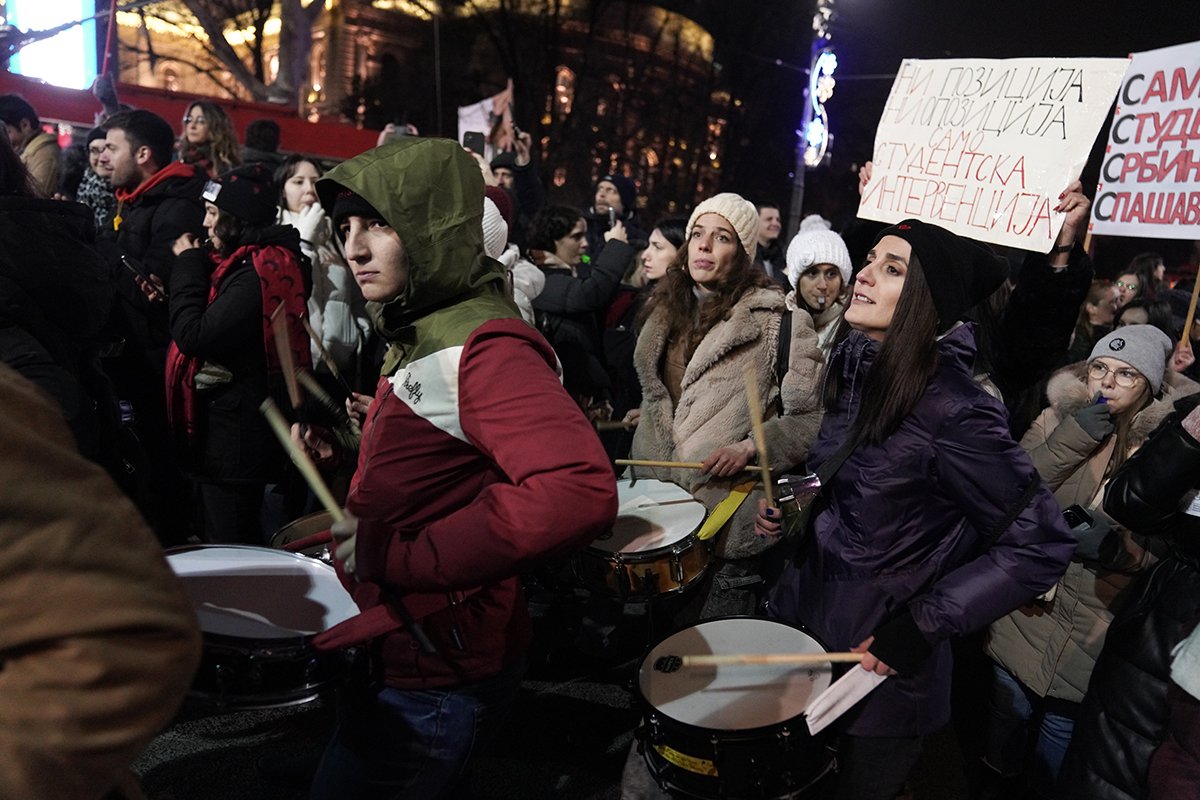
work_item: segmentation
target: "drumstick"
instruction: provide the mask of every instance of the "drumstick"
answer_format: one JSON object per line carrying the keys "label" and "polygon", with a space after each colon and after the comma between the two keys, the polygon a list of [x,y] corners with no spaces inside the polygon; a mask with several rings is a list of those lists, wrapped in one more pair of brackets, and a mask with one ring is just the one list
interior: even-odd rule
{"label": "drumstick", "polygon": [[281,302],[270,317],[274,337],[275,345],[288,394],[293,409],[299,409],[301,405],[301,399],[299,389],[295,377],[295,366],[288,333],[286,314],[282,312],[285,304]]}
{"label": "drumstick", "polygon": [[311,373],[303,368],[297,368],[295,375],[296,379],[315,400],[319,403],[337,420],[341,423],[349,421],[349,416],[344,405],[336,402],[324,389]]}
{"label": "drumstick", "polygon": [[1180,343],[1182,344],[1190,342],[1190,330],[1194,320],[1197,303],[1198,295],[1200,295],[1200,279],[1194,285]]}
{"label": "drumstick", "polygon": [[[615,459],[613,463],[617,466],[639,466],[668,468],[691,469],[703,469],[705,465],[701,462],[684,462],[636,459]],[[761,472],[760,467],[756,466],[745,466],[742,471]]]}
{"label": "drumstick", "polygon": [[850,663],[861,662],[864,654],[856,652],[815,653],[730,654],[708,655],[661,656],[655,660],[654,670],[669,673],[684,667],[714,666],[735,664],[752,665],[784,664],[789,665],[798,665],[832,663]]}
{"label": "drumstick", "polygon": [[626,430],[632,430],[636,425],[636,423],[614,420],[602,420],[594,422],[594,426],[597,431]]}
{"label": "drumstick", "polygon": [[[291,439],[286,420],[272,400],[268,397],[260,407],[270,426],[315,495],[329,513],[335,523],[345,520],[345,513],[335,500],[316,467],[306,452]],[[436,647],[413,618],[401,599],[395,596],[385,586],[379,585],[379,591],[384,600],[393,607],[414,639],[427,654],[434,654],[438,652]]]}
{"label": "drumstick", "polygon": [[745,379],[747,400],[749,407],[754,438],[758,455],[759,469],[762,475],[763,489],[766,502],[768,507],[774,507],[775,503],[763,424],[762,412],[756,378],[752,367],[748,365],[744,374]]}
{"label": "drumstick", "polygon": [[335,523],[345,519],[345,514],[334,498],[308,454],[291,439],[287,422],[273,401],[268,397],[260,407],[270,426],[321,504],[331,515]]}
{"label": "drumstick", "polygon": [[301,318],[301,321],[307,333],[318,352],[320,358],[349,396],[354,394],[350,386],[340,373],[333,359],[312,327],[307,318]]}

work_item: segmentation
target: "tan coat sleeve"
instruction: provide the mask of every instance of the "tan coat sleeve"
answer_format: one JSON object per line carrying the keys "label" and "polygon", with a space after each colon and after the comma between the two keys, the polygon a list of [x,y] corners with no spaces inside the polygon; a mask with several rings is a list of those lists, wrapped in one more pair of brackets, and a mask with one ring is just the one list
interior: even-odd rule
{"label": "tan coat sleeve", "polygon": [[1090,458],[1100,445],[1083,430],[1073,416],[1067,416],[1060,421],[1054,408],[1045,408],[1021,440],[1021,445],[1029,454],[1039,474],[1052,491],[1057,491],[1067,479],[1085,462]]}
{"label": "tan coat sleeve", "polygon": [[788,355],[788,369],[781,382],[780,393],[783,409],[782,415],[766,420],[763,426],[772,471],[780,471],[794,468],[805,460],[819,430],[823,413],[819,393],[823,371],[823,360],[812,318],[805,310],[792,311],[791,339]]}
{"label": "tan coat sleeve", "polygon": [[135,509],[103,471],[78,455],[56,405],[17,374],[0,364],[0,532],[0,662],[0,798],[69,800],[102,797],[150,740],[173,717],[192,678],[199,654],[199,635],[191,606],[166,564],[159,545]]}

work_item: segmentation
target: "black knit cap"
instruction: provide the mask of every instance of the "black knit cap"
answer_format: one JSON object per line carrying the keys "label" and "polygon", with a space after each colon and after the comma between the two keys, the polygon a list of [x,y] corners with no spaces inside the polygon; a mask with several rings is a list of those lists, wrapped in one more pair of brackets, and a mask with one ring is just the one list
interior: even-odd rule
{"label": "black knit cap", "polygon": [[896,236],[908,242],[921,265],[938,315],[938,334],[944,333],[964,316],[971,308],[991,295],[1008,278],[1009,268],[1007,261],[983,245],[957,235],[943,228],[915,219],[907,219],[881,231],[872,246],[887,236]]}
{"label": "black knit cap", "polygon": [[348,188],[340,187],[334,197],[333,208],[331,218],[335,230],[339,229],[342,223],[348,216],[357,216],[374,219],[385,219],[367,200]]}
{"label": "black knit cap", "polygon": [[202,198],[238,219],[253,225],[266,225],[273,222],[277,215],[276,195],[271,171],[258,162],[234,168],[220,175],[217,180],[207,182],[202,193]]}

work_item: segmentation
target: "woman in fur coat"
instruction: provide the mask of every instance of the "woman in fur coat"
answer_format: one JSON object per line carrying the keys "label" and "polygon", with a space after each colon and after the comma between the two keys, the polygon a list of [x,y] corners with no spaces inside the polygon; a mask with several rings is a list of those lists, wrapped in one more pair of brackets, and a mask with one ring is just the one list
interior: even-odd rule
{"label": "woman in fur coat", "polygon": [[[1172,342],[1157,327],[1131,324],[1111,332],[1095,345],[1088,361],[1065,368],[1051,379],[1046,390],[1050,402],[1021,441],[1064,510],[1079,506],[1090,518],[1071,512],[1078,545],[1069,569],[1052,592],[996,621],[990,630],[987,652],[996,662],[991,725],[986,761],[1003,776],[1018,778],[1028,763],[1027,779],[1036,793],[1053,798],[1055,780],[1074,729],[1074,720],[1113,615],[1122,605],[1135,573],[1149,567],[1155,559],[1129,532],[1106,515],[1100,506],[1107,481],[1170,412],[1175,401],[1200,389],[1196,384],[1168,371]],[[1031,723],[1038,724],[1033,760],[1028,760],[1027,737]]]}
{"label": "woman in fur coat", "polygon": [[[817,390],[821,360],[811,316],[801,309],[791,312],[789,343],[780,351],[781,320],[786,313],[783,293],[764,273],[753,268],[759,216],[753,204],[733,193],[722,193],[701,203],[688,219],[686,242],[648,300],[633,359],[644,394],[639,412],[629,415],[639,420],[630,452],[634,458],[704,463],[704,470],[657,469],[652,477],[679,484],[711,510],[747,479],[743,468],[756,458],[745,384],[747,370],[752,374],[761,400],[771,471],[782,471],[803,462],[820,424]],[[758,558],[769,544],[753,533],[760,489],[743,502],[716,539],[716,561],[704,583],[702,616],[754,612],[759,591]],[[782,352],[787,353],[786,372],[777,374]]]}

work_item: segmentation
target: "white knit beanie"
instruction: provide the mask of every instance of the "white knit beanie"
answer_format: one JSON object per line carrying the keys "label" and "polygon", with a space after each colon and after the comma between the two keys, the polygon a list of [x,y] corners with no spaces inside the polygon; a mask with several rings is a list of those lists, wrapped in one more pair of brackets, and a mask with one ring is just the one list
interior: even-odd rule
{"label": "white knit beanie", "polygon": [[730,223],[751,260],[755,258],[759,226],[759,214],[754,204],[734,193],[721,193],[705,200],[696,207],[688,220],[686,231],[689,237],[694,226],[699,217],[708,213],[718,214]]}
{"label": "white knit beanie", "polygon": [[841,275],[844,289],[849,286],[852,269],[851,259],[846,245],[840,236],[830,229],[830,223],[818,215],[810,215],[802,220],[799,231],[790,242],[785,256],[787,277],[793,286],[798,285],[800,275],[811,266],[819,264],[831,264],[837,267]]}
{"label": "white knit beanie", "polygon": [[508,228],[496,204],[489,197],[483,197],[483,204],[484,209],[482,218],[483,242],[486,255],[492,258],[498,258],[506,250],[508,238]]}

